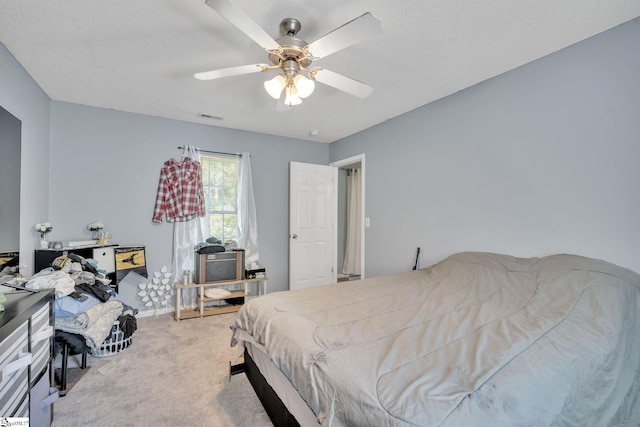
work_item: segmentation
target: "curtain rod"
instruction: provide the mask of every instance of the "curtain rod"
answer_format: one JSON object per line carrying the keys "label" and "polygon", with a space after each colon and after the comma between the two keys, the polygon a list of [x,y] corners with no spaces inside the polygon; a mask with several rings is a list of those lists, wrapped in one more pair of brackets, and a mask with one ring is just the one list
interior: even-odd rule
{"label": "curtain rod", "polygon": [[[196,151],[206,153],[215,154],[219,154],[233,156],[242,157],[244,156],[240,153],[231,153],[214,151],[199,149],[200,148],[195,148]],[[183,150],[187,147],[182,146],[178,146],[178,148]]]}

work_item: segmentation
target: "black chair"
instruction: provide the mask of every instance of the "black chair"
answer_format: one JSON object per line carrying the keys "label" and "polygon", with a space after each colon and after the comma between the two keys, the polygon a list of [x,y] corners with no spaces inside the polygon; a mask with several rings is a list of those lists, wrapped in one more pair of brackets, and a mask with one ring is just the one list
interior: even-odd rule
{"label": "black chair", "polygon": [[87,363],[87,354],[89,350],[84,337],[80,335],[62,331],[56,329],[54,340],[54,357],[60,352],[62,358],[59,379],[57,377],[58,383],[59,395],[63,397],[66,393],[67,383],[67,372],[69,355],[81,354],[81,369],[86,369]]}

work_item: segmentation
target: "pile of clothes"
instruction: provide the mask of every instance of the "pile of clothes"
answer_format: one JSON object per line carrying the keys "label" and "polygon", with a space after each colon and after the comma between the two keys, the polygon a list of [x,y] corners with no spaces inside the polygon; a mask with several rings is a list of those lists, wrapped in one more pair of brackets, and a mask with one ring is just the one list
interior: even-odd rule
{"label": "pile of clothes", "polygon": [[[45,269],[34,275],[24,286],[30,289],[55,289],[55,298],[54,309],[56,337],[72,338],[68,334],[76,335],[78,353],[86,346],[93,352],[97,351],[105,341],[111,337],[113,325],[117,323],[124,334],[125,339],[131,336],[137,328],[136,318],[137,310],[117,300],[117,295],[110,285],[111,280],[106,276],[104,271],[99,269],[96,261],[70,253],[54,260],[51,267]],[[60,350],[59,339],[55,339],[54,357]]]}

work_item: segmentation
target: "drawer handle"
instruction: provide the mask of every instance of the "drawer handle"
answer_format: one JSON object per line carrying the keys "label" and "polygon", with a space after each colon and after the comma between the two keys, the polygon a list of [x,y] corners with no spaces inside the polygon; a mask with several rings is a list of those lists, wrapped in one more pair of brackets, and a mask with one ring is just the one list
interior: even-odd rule
{"label": "drawer handle", "polygon": [[41,401],[41,409],[44,409],[51,405],[60,398],[59,397],[58,389],[54,387],[50,387],[49,390],[49,395]]}
{"label": "drawer handle", "polygon": [[24,367],[29,366],[32,362],[32,353],[27,353],[19,352],[18,355],[18,359],[8,364],[3,368],[2,373],[0,377],[0,381],[3,381],[5,377],[6,377]]}
{"label": "drawer handle", "polygon": [[50,325],[46,325],[39,331],[32,335],[32,345],[34,345],[53,336],[54,328]]}

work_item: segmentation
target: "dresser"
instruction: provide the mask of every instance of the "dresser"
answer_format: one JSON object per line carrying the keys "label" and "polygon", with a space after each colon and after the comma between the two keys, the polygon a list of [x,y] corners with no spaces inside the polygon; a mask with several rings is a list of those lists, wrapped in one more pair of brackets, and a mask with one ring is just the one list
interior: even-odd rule
{"label": "dresser", "polygon": [[26,290],[17,290],[5,293],[7,300],[3,303],[5,310],[0,313],[0,417],[29,418],[29,425],[36,427],[51,425],[53,417],[53,403],[58,397],[57,389],[52,386],[53,361],[52,357],[54,328],[53,323],[53,289],[33,292]]}
{"label": "dresser", "polygon": [[97,245],[72,248],[50,249],[36,249],[34,261],[34,274],[45,268],[50,267],[52,263],[57,257],[73,253],[84,258],[91,258],[96,260],[99,268],[104,270],[115,286],[116,282],[116,267],[115,248],[120,245],[113,244],[100,246]]}
{"label": "dresser", "polygon": [[71,253],[86,258],[94,259],[97,263],[99,269],[104,271],[106,276],[111,280],[111,285],[117,293],[119,281],[131,271],[135,272],[147,278],[145,247],[144,245],[129,245],[109,244],[107,245],[95,245],[70,248],[65,247],[58,249],[36,249],[34,261],[34,274],[51,266],[52,262],[57,258],[61,256],[67,256]]}

